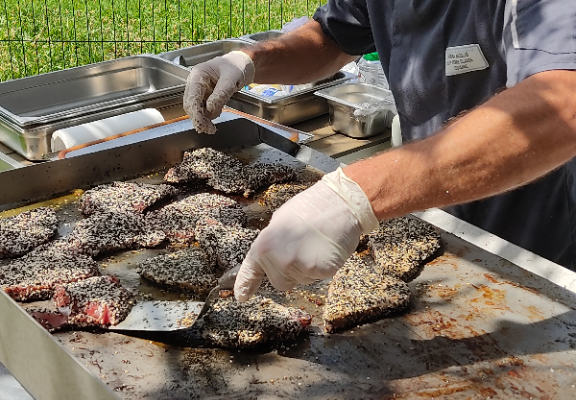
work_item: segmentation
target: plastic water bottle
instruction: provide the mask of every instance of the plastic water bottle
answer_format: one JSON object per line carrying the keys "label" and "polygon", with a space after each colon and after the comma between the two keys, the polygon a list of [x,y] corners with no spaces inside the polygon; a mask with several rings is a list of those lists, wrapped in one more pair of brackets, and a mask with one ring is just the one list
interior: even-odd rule
{"label": "plastic water bottle", "polygon": [[389,85],[380,62],[377,52],[364,55],[358,62],[359,77],[359,81],[363,82],[388,89],[389,89]]}

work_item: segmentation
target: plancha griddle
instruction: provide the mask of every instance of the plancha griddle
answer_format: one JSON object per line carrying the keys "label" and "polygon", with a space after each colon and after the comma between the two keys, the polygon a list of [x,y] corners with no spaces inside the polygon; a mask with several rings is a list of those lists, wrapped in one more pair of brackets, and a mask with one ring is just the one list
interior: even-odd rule
{"label": "plancha griddle", "polygon": [[[332,336],[323,332],[321,316],[328,280],[281,293],[269,288],[264,292],[280,303],[305,309],[314,316],[310,335],[296,342],[252,352],[204,348],[201,343],[186,343],[166,337],[132,337],[110,332],[86,331],[48,333],[26,313],[22,307],[0,291],[0,360],[37,400],[68,399],[104,400],[113,399],[448,399],[573,399],[576,395],[576,274],[472,226],[438,209],[414,215],[435,225],[441,233],[442,250],[409,285],[415,297],[408,312]],[[61,222],[59,234],[64,236],[80,217],[77,200],[81,190],[118,179],[160,183],[164,170],[180,161],[185,149],[209,146],[230,152],[247,162],[256,160],[304,166],[310,171],[329,172],[340,166],[337,161],[241,117],[219,123],[218,135],[197,135],[192,129],[150,137],[134,143],[0,173],[0,201],[2,217],[23,209],[47,204],[55,207]],[[103,271],[118,275],[122,283],[156,299],[171,296],[144,285],[133,270],[136,262],[160,250],[127,251],[97,259]],[[247,203],[254,223],[265,223],[270,213]]]}

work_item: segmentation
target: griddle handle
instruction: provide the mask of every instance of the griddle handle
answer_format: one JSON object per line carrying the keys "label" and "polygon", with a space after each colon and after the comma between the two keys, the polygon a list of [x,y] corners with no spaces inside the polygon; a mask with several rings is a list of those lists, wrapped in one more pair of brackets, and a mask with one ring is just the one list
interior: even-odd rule
{"label": "griddle handle", "polygon": [[230,290],[234,288],[234,286],[240,267],[240,265],[238,265],[228,271],[219,278],[218,283],[220,289],[225,290]]}

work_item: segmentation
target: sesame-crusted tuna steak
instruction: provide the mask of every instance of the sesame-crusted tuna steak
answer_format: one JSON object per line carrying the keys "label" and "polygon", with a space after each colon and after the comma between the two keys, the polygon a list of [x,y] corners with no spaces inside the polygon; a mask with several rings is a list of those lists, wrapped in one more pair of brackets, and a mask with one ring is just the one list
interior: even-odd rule
{"label": "sesame-crusted tuna steak", "polygon": [[139,214],[124,212],[126,213],[107,212],[105,213],[96,213],[85,219],[78,222],[71,233],[66,239],[69,245],[71,251],[77,254],[87,254],[92,256],[96,256],[100,254],[140,247],[156,247],[164,241],[167,236],[160,230],[150,230],[143,216]]}
{"label": "sesame-crusted tuna steak", "polygon": [[258,200],[260,205],[269,207],[272,210],[276,210],[286,202],[296,195],[312,186],[315,182],[300,183],[290,182],[289,183],[277,184],[273,184],[264,192],[262,197]]}
{"label": "sesame-crusted tuna steak", "polygon": [[191,247],[175,252],[161,255],[147,259],[139,263],[137,267],[138,274],[145,279],[155,284],[175,291],[190,292],[198,296],[206,296],[210,290],[217,285],[217,269],[214,261],[208,256],[204,250],[198,247]]}
{"label": "sesame-crusted tuna steak", "polygon": [[203,148],[184,152],[183,161],[179,164],[169,170],[165,176],[164,181],[172,183],[194,183],[209,180],[217,176],[227,177],[226,173],[236,173],[242,170],[243,166],[242,162],[233,156],[224,153],[210,148]]}
{"label": "sesame-crusted tuna steak", "polygon": [[116,182],[98,186],[85,192],[79,200],[82,213],[88,215],[98,212],[131,212],[142,213],[157,202],[161,200],[178,194],[179,190],[172,186],[164,184],[154,185],[150,184],[126,182]]}
{"label": "sesame-crusted tuna steak", "polygon": [[419,219],[406,216],[380,222],[379,228],[369,234],[368,246],[374,259],[379,267],[382,274],[394,276],[406,282],[413,280],[421,270],[424,261],[433,255],[440,246],[440,236],[433,226]]}
{"label": "sesame-crusted tuna steak", "polygon": [[302,310],[281,305],[269,299],[258,296],[254,296],[245,303],[237,302],[232,294],[224,298],[220,297],[212,304],[200,323],[200,333],[208,345],[217,347],[233,349],[252,349],[260,346],[292,341],[307,331],[311,323],[311,315]]}
{"label": "sesame-crusted tuna steak", "polygon": [[57,241],[40,246],[29,253],[5,266],[0,266],[0,285],[9,296],[18,301],[47,300],[53,295],[55,285],[73,282],[93,276],[99,275],[98,265],[90,256],[73,254],[67,251],[67,245],[62,241]]}
{"label": "sesame-crusted tuna steak", "polygon": [[52,208],[46,207],[42,207],[13,216],[0,219],[0,258],[21,256],[36,247],[48,241],[56,233],[58,225],[58,220],[55,212]]}
{"label": "sesame-crusted tuna steak", "polygon": [[202,218],[211,218],[221,222],[229,226],[241,226],[245,224],[247,220],[246,214],[242,208],[235,200],[218,194],[200,193],[201,194],[192,195],[178,201],[165,206],[159,210],[148,213],[146,217],[148,228],[154,231],[159,230],[163,232],[172,244],[189,244],[195,241],[196,234],[195,234],[197,222]]}
{"label": "sesame-crusted tuna steak", "polygon": [[260,230],[226,225],[212,219],[204,219],[198,222],[196,232],[197,239],[201,246],[209,255],[215,259],[219,267],[225,272],[242,263],[252,244],[260,232]]}
{"label": "sesame-crusted tuna steak", "polygon": [[73,329],[92,328],[106,328],[112,325],[116,325],[124,320],[134,305],[133,294],[122,286],[116,277],[107,275],[87,279],[72,283],[57,286],[53,297],[57,311],[32,309],[27,311],[46,328],[52,331],[67,328]]}
{"label": "sesame-crusted tuna steak", "polygon": [[287,182],[294,179],[296,175],[295,169],[287,165],[257,163],[248,165],[244,165],[239,159],[211,148],[202,148],[185,152],[182,163],[169,170],[165,177],[165,181],[173,183],[198,182],[203,181],[212,188],[228,194],[241,194],[248,197],[260,189],[275,183]]}
{"label": "sesame-crusted tuna steak", "polygon": [[352,255],[345,264],[335,275],[329,286],[326,302],[323,313],[325,329],[329,334],[354,327],[360,324],[375,321],[387,316],[403,311],[408,307],[411,297],[411,291],[405,282],[392,276],[382,275],[374,271],[373,267],[369,266],[358,255]]}

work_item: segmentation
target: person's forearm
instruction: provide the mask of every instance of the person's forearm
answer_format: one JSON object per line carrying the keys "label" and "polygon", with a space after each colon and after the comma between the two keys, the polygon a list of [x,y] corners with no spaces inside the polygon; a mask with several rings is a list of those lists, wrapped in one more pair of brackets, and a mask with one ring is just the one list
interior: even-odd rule
{"label": "person's forearm", "polygon": [[258,83],[279,84],[299,84],[311,82],[331,76],[338,71],[341,67],[355,58],[342,52],[323,32],[318,21],[309,21],[305,25],[274,40],[265,41],[241,50],[251,57],[255,65],[255,76],[254,81]]}
{"label": "person's forearm", "polygon": [[387,219],[424,209],[468,202],[501,193],[534,180],[562,165],[576,155],[576,71],[551,71],[538,74],[501,93],[432,137],[348,166],[344,170],[347,176],[357,182],[367,195],[378,219]]}

